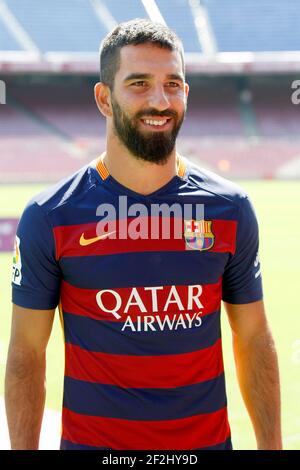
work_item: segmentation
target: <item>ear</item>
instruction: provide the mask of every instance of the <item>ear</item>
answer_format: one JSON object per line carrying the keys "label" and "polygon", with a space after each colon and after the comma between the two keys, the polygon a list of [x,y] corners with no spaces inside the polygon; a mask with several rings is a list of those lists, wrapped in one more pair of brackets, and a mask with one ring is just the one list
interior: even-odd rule
{"label": "ear", "polygon": [[188,83],[185,83],[185,92],[186,100],[188,98],[189,92],[189,87]]}
{"label": "ear", "polygon": [[112,115],[111,98],[111,94],[110,90],[108,86],[101,82],[97,82],[94,88],[94,94],[96,103],[99,110],[105,117],[111,117]]}

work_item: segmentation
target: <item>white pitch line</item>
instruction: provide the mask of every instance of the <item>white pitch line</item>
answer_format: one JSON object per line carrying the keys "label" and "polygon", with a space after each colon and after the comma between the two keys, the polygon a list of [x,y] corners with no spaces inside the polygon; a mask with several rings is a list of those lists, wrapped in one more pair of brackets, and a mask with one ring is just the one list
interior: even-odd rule
{"label": "white pitch line", "polygon": [[296,179],[300,177],[300,155],[296,155],[295,158],[289,160],[285,163],[282,164],[277,170],[275,174],[275,177],[279,179]]}
{"label": "white pitch line", "polygon": [[300,447],[300,433],[292,435],[291,435],[284,438],[283,437],[284,442],[290,443],[293,442],[298,442],[299,444],[299,449]]}

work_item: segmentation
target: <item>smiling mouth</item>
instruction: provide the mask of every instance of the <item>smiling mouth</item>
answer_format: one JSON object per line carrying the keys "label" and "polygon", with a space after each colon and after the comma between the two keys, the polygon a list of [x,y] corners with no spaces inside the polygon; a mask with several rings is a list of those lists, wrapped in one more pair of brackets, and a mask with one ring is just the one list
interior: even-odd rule
{"label": "smiling mouth", "polygon": [[143,123],[144,124],[151,127],[160,128],[166,125],[171,119],[172,118],[166,117],[165,118],[155,119],[141,119],[141,120]]}

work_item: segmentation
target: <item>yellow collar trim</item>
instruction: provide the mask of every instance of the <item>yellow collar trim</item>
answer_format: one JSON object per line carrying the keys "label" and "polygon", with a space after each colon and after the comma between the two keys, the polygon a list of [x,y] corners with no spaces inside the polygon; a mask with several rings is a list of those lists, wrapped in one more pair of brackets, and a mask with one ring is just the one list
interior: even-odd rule
{"label": "yellow collar trim", "polygon": [[[106,180],[109,176],[110,175],[105,165],[103,160],[105,155],[105,153],[103,153],[97,158],[96,163],[96,169],[100,176],[102,180]],[[177,153],[176,164],[177,162],[176,168],[177,166],[177,175],[181,178],[183,178],[185,174],[186,170],[186,163],[185,158],[178,154]]]}
{"label": "yellow collar trim", "polygon": [[103,161],[103,159],[105,155],[105,153],[102,153],[98,158],[96,161],[96,169],[102,179],[103,180],[107,179],[109,175],[109,173]]}

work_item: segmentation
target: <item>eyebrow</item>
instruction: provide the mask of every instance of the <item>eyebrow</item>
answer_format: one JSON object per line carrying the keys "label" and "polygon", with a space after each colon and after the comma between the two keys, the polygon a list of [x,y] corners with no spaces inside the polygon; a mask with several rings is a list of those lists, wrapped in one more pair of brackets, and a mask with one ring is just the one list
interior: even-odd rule
{"label": "eyebrow", "polygon": [[[153,75],[151,74],[139,73],[132,73],[125,77],[124,82],[130,81],[133,80],[138,80],[149,79],[153,78]],[[183,83],[184,81],[184,79],[182,75],[178,74],[174,73],[176,74],[169,74],[167,75],[167,79],[173,80],[177,80]]]}

